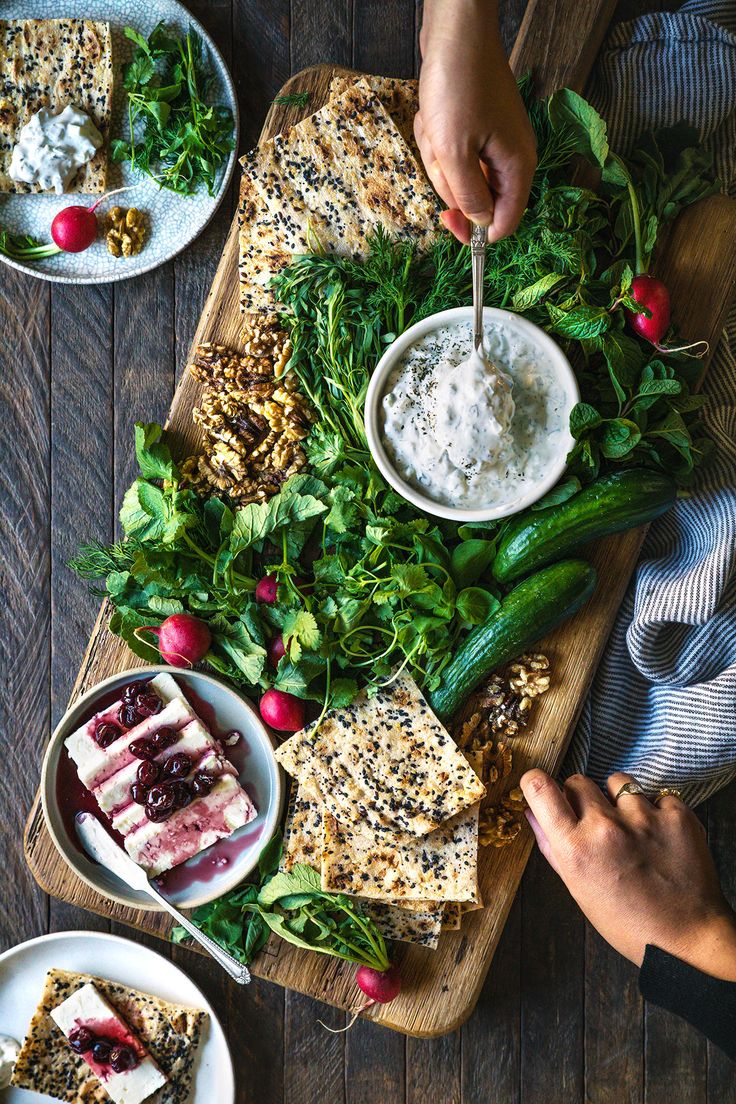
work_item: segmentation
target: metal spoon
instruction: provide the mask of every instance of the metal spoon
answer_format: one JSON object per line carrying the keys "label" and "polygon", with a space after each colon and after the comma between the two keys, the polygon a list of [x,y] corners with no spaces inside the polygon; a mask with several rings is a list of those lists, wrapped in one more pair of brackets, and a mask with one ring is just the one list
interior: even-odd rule
{"label": "metal spoon", "polygon": [[132,888],[146,892],[184,928],[238,984],[248,984],[252,978],[246,966],[239,962],[200,930],[161,894],[145,873],[115,842],[107,833],[98,819],[91,813],[79,813],[76,818],[76,831],[84,849],[90,856]]}
{"label": "metal spoon", "polygon": [[481,358],[485,359],[483,348],[483,337],[484,275],[487,239],[487,228],[476,224],[472,224],[471,239],[471,252],[472,286],[474,315],[473,338],[473,346]]}

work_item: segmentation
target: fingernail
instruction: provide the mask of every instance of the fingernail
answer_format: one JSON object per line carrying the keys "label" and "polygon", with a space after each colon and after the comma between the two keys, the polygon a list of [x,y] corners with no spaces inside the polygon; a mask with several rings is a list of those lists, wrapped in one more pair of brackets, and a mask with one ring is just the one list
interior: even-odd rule
{"label": "fingernail", "polygon": [[476,224],[487,227],[493,222],[493,212],[488,210],[485,211],[471,214],[466,213],[466,217]]}

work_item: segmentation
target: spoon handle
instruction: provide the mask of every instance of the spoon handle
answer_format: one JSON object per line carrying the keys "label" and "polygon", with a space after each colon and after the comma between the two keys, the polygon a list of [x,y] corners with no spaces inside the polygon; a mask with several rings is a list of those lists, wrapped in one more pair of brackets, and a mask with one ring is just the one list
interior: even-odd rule
{"label": "spoon handle", "polygon": [[486,253],[487,231],[485,227],[473,223],[471,234],[471,244],[472,288],[473,297],[474,317],[473,346],[476,350],[481,349],[483,340],[484,272]]}
{"label": "spoon handle", "polygon": [[222,968],[239,984],[247,984],[252,980],[248,968],[226,952],[213,940],[198,928],[160,893],[153,884],[148,882],[148,891],[152,897],[164,907],[190,935],[197,942],[201,945]]}

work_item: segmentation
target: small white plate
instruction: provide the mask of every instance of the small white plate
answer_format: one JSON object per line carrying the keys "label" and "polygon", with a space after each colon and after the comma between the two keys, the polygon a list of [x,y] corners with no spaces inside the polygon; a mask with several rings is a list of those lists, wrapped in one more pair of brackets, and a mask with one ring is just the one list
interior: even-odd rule
{"label": "small white plate", "polygon": [[[22,1042],[41,996],[46,973],[53,968],[92,974],[153,994],[164,1000],[204,1009],[209,1016],[196,1062],[192,1093],[186,1104],[235,1104],[235,1084],[231,1055],[222,1027],[207,1000],[195,984],[172,962],[147,948],[120,937],[97,932],[63,932],[50,934],[22,943],[0,955],[0,1034],[6,1034]],[[0,1092],[3,1104],[49,1104],[54,1098],[28,1090],[10,1088]]]}
{"label": "small white plate", "polygon": [[[381,405],[389,374],[410,346],[436,329],[460,323],[467,324],[472,335],[473,308],[469,306],[449,309],[427,317],[409,327],[386,349],[373,372],[366,394],[364,417],[367,440],[374,462],[388,483],[408,502],[428,514],[454,521],[459,524],[497,520],[516,513],[537,501],[553,487],[565,471],[567,454],[575,443],[569,430],[561,435],[559,452],[551,463],[544,477],[511,502],[472,508],[448,505],[434,501],[402,478],[393,465],[383,443],[383,418]],[[518,314],[498,308],[484,307],[484,327],[492,326],[503,333],[525,340],[538,354],[546,359],[565,396],[565,419],[580,400],[580,392],[570,363],[556,342],[541,328]]]}
{"label": "small white plate", "polygon": [[[61,811],[57,788],[57,773],[61,756],[69,756],[63,744],[66,737],[95,713],[103,700],[109,703],[126,683],[163,672],[175,678],[206,725],[221,735],[235,729],[243,735],[236,747],[224,747],[225,753],[240,770],[239,778],[256,805],[258,816],[229,837],[172,870],[168,885],[164,877],[163,892],[179,908],[192,908],[216,899],[236,886],[255,869],[261,851],[274,833],[282,811],[282,780],[268,731],[252,705],[232,688],[207,674],[159,665],[128,670],[102,681],[81,697],[66,713],[52,735],[43,761],[41,784],[42,807],[49,832],[63,859],[83,881],[105,896],[119,903],[141,909],[159,911],[158,906],[145,894],[129,888],[115,876],[87,856],[73,832],[73,810]],[[189,883],[177,889],[176,882],[184,879]],[[97,810],[100,820],[105,821],[104,814]],[[76,770],[70,760],[70,770]]]}
{"label": "small white plate", "polygon": [[[160,21],[181,36],[191,27],[202,37],[205,55],[215,78],[211,94],[213,100],[229,107],[233,113],[234,147],[220,174],[216,194],[211,197],[201,186],[195,195],[186,197],[158,187],[153,181],[124,164],[108,163],[108,191],[135,183],[135,189],[101,205],[97,212],[102,216],[114,203],[137,207],[146,213],[149,232],[141,253],[131,258],[116,258],[108,253],[103,236],[80,254],[63,253],[31,263],[18,263],[0,254],[0,260],[20,270],[48,281],[76,284],[107,283],[133,277],[160,266],[189,245],[206,227],[225,195],[235,167],[238,144],[238,106],[234,84],[224,61],[205,29],[178,0],[63,0],[2,0],[0,16],[4,19],[80,18],[110,22],[113,41],[114,85],[111,138],[128,136],[126,98],[122,83],[122,65],[131,59],[135,46],[123,34],[125,26],[132,26],[147,37]],[[99,197],[86,195],[13,195],[0,192],[0,226],[14,233],[30,235],[43,242],[51,242],[50,224],[58,211],[69,204],[91,205]]]}

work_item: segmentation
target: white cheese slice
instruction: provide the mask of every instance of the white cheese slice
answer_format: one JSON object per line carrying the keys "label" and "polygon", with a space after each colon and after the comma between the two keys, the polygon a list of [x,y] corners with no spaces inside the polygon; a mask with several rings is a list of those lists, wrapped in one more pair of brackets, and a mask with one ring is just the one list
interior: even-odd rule
{"label": "white cheese slice", "polygon": [[[118,802],[118,810],[112,817],[112,825],[114,829],[124,835],[128,834],[138,826],[148,822],[143,806],[132,801],[127,790],[127,798],[124,803]],[[211,749],[200,759],[195,768],[186,778],[191,779],[195,773],[201,770],[214,776],[226,775],[234,775],[234,768],[219,756],[215,750]],[[99,799],[99,790],[94,792],[102,808],[102,803]],[[229,769],[223,770],[226,765]]]}
{"label": "white cheese slice", "polygon": [[153,678],[150,683],[150,688],[160,696],[165,703],[173,700],[178,699],[187,704],[187,700],[181,688],[174,678],[168,673],[162,672]]}
{"label": "white cheese slice", "polygon": [[99,1067],[90,1054],[83,1055],[85,1060],[114,1104],[140,1104],[167,1082],[167,1078],[112,1006],[99,992],[92,983],[87,983],[51,1011],[51,1016],[67,1038],[77,1027],[88,1026],[97,1034],[119,1040],[127,1045],[133,1045],[140,1058],[139,1064],[132,1069],[117,1074],[109,1066]]}
{"label": "white cheese slice", "polygon": [[93,789],[130,761],[131,757],[128,747],[134,740],[147,738],[162,727],[181,728],[196,716],[187,702],[176,697],[168,703],[161,712],[146,719],[106,748],[99,747],[87,725],[80,727],[66,739],[65,745],[71,757],[77,765],[79,778],[88,789]]}
{"label": "white cheese slice", "polygon": [[208,795],[179,810],[166,820],[157,824],[148,820],[126,836],[125,847],[131,858],[146,870],[150,877],[155,877],[195,856],[255,818],[258,812],[234,776],[228,775],[219,780]]}
{"label": "white cheese slice", "polygon": [[[200,720],[194,720],[179,730],[179,738],[176,743],[163,751],[156,758],[157,764],[163,764],[174,755],[182,753],[187,754],[194,764],[192,774],[199,770],[208,770],[215,774],[228,772],[235,773],[234,769],[230,763],[220,755],[218,747],[206,728]],[[93,790],[95,796],[101,809],[108,814],[117,811],[130,803],[130,788],[135,781],[141,760],[134,759],[108,778]]]}

